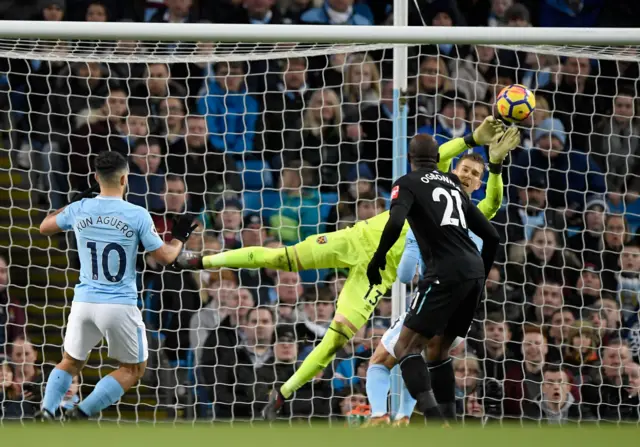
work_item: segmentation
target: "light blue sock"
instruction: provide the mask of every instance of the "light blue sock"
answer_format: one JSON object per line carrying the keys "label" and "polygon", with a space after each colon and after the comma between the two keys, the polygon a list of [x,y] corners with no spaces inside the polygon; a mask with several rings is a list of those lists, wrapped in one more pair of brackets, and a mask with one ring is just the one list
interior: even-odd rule
{"label": "light blue sock", "polygon": [[46,384],[44,398],[43,396],[42,408],[46,410],[53,415],[57,411],[64,396],[72,384],[73,378],[69,373],[60,369],[56,368],[51,371]]}
{"label": "light blue sock", "polygon": [[117,402],[125,392],[121,385],[117,381],[116,379],[109,375],[101,379],[96,385],[96,386],[91,394],[77,406],[86,416],[92,416],[98,413],[102,410]]}
{"label": "light blue sock", "polygon": [[366,377],[366,389],[367,395],[371,408],[371,417],[377,417],[382,416],[388,413],[387,408],[387,401],[390,388],[390,372],[384,365],[374,364],[369,366]]}
{"label": "light blue sock", "polygon": [[410,418],[416,405],[416,400],[412,397],[407,388],[403,380],[401,380],[400,391],[400,399],[399,410],[395,418],[396,420],[404,417],[408,417]]}

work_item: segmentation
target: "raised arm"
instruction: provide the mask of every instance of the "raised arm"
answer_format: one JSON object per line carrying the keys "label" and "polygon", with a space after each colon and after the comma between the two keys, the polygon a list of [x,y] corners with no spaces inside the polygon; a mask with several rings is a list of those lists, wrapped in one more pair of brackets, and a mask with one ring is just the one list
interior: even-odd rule
{"label": "raised arm", "polygon": [[501,173],[502,169],[502,164],[509,152],[517,147],[520,143],[520,133],[517,127],[511,127],[505,132],[503,136],[490,144],[489,149],[490,162],[489,167],[490,174],[487,184],[487,190],[486,197],[478,204],[478,208],[487,219],[491,219],[496,215],[502,204],[504,189]]}
{"label": "raised arm", "polygon": [[502,136],[504,129],[502,123],[489,115],[483,122],[473,133],[469,134],[462,138],[455,138],[440,146],[439,151],[439,156],[438,169],[444,172],[448,172],[450,168],[452,160],[466,150],[478,146],[483,146],[489,144],[493,141]]}

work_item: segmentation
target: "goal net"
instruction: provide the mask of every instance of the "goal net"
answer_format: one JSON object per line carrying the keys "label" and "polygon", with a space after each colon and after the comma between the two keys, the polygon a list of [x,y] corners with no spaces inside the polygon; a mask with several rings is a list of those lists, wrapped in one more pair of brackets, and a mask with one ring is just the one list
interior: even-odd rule
{"label": "goal net", "polygon": [[[69,203],[70,197],[90,186],[94,156],[104,151],[119,151],[131,161],[127,200],[151,211],[158,232],[168,241],[173,215],[190,212],[201,222],[185,250],[210,254],[241,247],[291,245],[312,236],[317,244],[327,243],[322,233],[340,230],[388,209],[395,152],[393,122],[392,44],[277,43],[272,36],[264,42],[204,43],[130,39],[126,40],[8,39],[0,40],[0,131],[4,140],[0,154],[0,247],[10,272],[6,281],[0,260],[0,339],[6,358],[0,374],[2,418],[31,418],[38,407],[49,370],[61,359],[66,322],[80,270],[76,244],[71,234],[46,238],[37,229],[46,214]],[[470,132],[493,111],[495,95],[503,86],[520,82],[535,92],[537,108],[532,118],[520,124],[523,144],[508,157],[503,168],[504,204],[493,220],[503,242],[487,283],[487,291],[465,343],[452,351],[459,416],[473,418],[638,420],[640,334],[638,300],[640,289],[640,246],[635,235],[640,223],[640,127],[636,117],[638,66],[637,47],[439,44],[408,46],[408,89],[400,94],[408,112],[407,134],[430,133],[440,144]],[[348,275],[357,270],[336,269],[295,273],[260,269],[228,269],[178,274],[139,254],[137,281],[149,348],[149,363],[143,380],[100,417],[119,421],[242,420],[258,418],[271,389],[286,381],[325,333]],[[292,419],[325,418],[356,421],[370,413],[365,388],[367,366],[383,332],[392,324],[390,295],[382,297],[373,316],[324,372],[298,391],[282,417]],[[89,356],[86,367],[64,401],[71,406],[116,366],[103,342]],[[487,197],[485,181],[471,196],[477,202]],[[488,162],[487,148],[472,148]]]}

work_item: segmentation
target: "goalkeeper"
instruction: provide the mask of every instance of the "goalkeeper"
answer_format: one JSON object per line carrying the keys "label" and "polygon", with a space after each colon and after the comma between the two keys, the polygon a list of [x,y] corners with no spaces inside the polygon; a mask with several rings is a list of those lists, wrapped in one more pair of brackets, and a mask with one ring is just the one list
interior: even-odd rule
{"label": "goalkeeper", "polygon": [[[391,421],[387,409],[387,397],[390,386],[390,371],[397,363],[394,353],[394,347],[399,335],[405,315],[402,315],[383,336],[371,359],[366,381],[367,395],[371,405],[371,418],[368,425],[385,425]],[[478,204],[478,208],[488,219],[492,219],[500,208],[503,197],[503,183],[501,175],[502,163],[508,153],[520,144],[520,135],[517,127],[512,127],[506,131],[502,138],[494,141],[489,147],[490,173],[487,188],[487,196]],[[430,364],[432,389],[444,415],[451,419],[455,418],[455,386],[453,369],[450,358],[443,361],[437,361]],[[479,157],[475,158],[471,153],[462,157],[453,171],[460,179],[466,193],[470,195],[480,187],[484,169],[484,161]],[[419,263],[420,277],[425,269],[415,240],[410,230],[406,238],[406,246],[398,270],[398,276],[401,282],[408,283],[412,281]],[[407,390],[403,382],[402,386],[400,408],[394,419],[394,425],[398,426],[407,425],[416,403]],[[438,169],[445,172],[449,170],[451,159],[459,155],[460,151],[441,154],[441,160],[438,165]],[[469,234],[480,250],[482,241],[472,233]],[[464,339],[460,338],[454,342],[454,347]]]}
{"label": "goalkeeper", "polygon": [[[279,390],[272,392],[263,414],[266,419],[273,421],[284,404],[294,393],[330,364],[337,353],[369,319],[380,299],[395,281],[397,268],[404,249],[404,238],[409,228],[406,222],[399,239],[386,256],[387,267],[382,273],[382,285],[370,286],[366,273],[367,266],[377,247],[389,215],[387,211],[370,219],[356,223],[353,227],[334,232],[312,236],[294,246],[281,248],[247,247],[210,256],[198,257],[181,256],[175,264],[180,268],[210,269],[223,267],[234,268],[267,268],[294,272],[311,269],[348,268],[349,272],[347,280],[337,302],[336,313],[323,339],[307,357],[295,373]],[[503,124],[489,116],[472,134],[452,140],[440,148],[441,153],[450,154],[449,158],[469,148],[490,143],[503,135]]]}

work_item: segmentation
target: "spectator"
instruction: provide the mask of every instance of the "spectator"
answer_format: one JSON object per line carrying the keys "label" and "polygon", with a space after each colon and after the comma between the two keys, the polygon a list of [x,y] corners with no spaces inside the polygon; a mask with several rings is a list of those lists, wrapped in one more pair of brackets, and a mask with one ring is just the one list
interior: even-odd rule
{"label": "spectator", "polygon": [[564,61],[559,72],[552,79],[552,83],[544,87],[545,92],[550,102],[551,108],[554,112],[554,118],[561,120],[564,126],[563,131],[568,128],[570,139],[570,149],[583,149],[588,147],[588,136],[592,131],[591,121],[595,112],[594,87],[593,77],[591,77],[591,61],[585,57],[567,57]]}
{"label": "spectator", "polygon": [[170,147],[179,140],[185,136],[185,105],[182,98],[174,96],[169,96],[158,103],[158,111],[159,115],[162,119],[159,128],[156,133],[163,136],[166,140],[167,147]]}
{"label": "spectator", "polygon": [[163,207],[162,195],[165,188],[165,173],[161,166],[162,160],[161,147],[159,141],[151,139],[139,139],[134,146],[130,160],[130,174],[128,180],[128,188],[127,199],[129,202],[149,210],[161,210]]}
{"label": "spectator", "polygon": [[453,359],[453,368],[455,377],[456,393],[456,398],[457,412],[462,415],[464,402],[466,397],[476,392],[482,387],[483,373],[481,365],[477,357],[473,354],[468,354],[463,357]]}
{"label": "spectator", "polygon": [[542,400],[528,408],[524,416],[537,420],[547,420],[549,424],[564,424],[568,422],[574,422],[587,420],[592,418],[592,415],[587,408],[577,402],[571,392],[571,384],[570,379],[566,371],[561,367],[554,365],[546,365],[543,369]]}
{"label": "spectator", "polygon": [[534,146],[531,150],[520,153],[511,167],[510,178],[515,188],[512,194],[516,193],[517,188],[523,188],[527,186],[527,174],[538,173],[548,176],[548,201],[550,206],[564,212],[567,219],[573,218],[576,211],[583,210],[586,204],[586,192],[593,193],[605,193],[604,179],[597,165],[584,153],[565,149],[566,139],[565,127],[559,119],[546,119],[538,125],[534,133]]}
{"label": "spectator", "polygon": [[157,231],[163,239],[167,242],[171,239],[171,231],[173,223],[173,219],[177,214],[181,214],[185,211],[188,197],[185,185],[183,178],[175,175],[170,174],[166,176],[163,194],[164,208],[153,214],[153,220]]}
{"label": "spectator", "polygon": [[592,263],[601,263],[600,255],[604,248],[604,240],[603,235],[605,219],[605,213],[609,210],[602,196],[597,195],[591,197],[585,206],[583,230],[578,232],[567,240],[567,248],[573,251],[578,258],[584,263],[588,261]]}
{"label": "spectator", "polygon": [[[186,132],[183,138],[176,140],[169,148],[167,163],[169,171],[173,174],[184,175],[190,199],[189,208],[196,212],[204,210],[206,205],[210,205],[216,202],[224,191],[231,192],[240,191],[242,187],[240,177],[236,171],[233,159],[227,154],[217,152],[209,146],[205,117],[201,115],[189,115],[186,119]],[[212,222],[206,222],[207,227],[211,226]]]}
{"label": "spectator", "polygon": [[[464,59],[452,59],[452,66],[451,75],[456,81],[456,86],[463,96],[475,104],[483,104],[478,101],[482,101],[487,97],[489,77],[494,75],[499,64],[498,62],[496,48],[489,46],[475,45]],[[484,118],[475,117],[474,119],[481,123]]]}
{"label": "spectator", "polygon": [[454,88],[450,72],[444,58],[433,55],[428,55],[423,58],[420,64],[418,75],[415,84],[409,93],[410,98],[409,103],[409,110],[408,133],[413,135],[413,129],[417,129],[425,125],[429,125],[433,126],[437,111],[441,109],[441,93],[447,91],[452,91]]}
{"label": "spectator", "polygon": [[246,64],[242,62],[218,62],[213,65],[213,76],[209,77],[197,103],[198,113],[206,117],[210,143],[213,149],[219,152],[228,152],[236,156],[254,150],[254,140],[259,109],[257,101],[247,93],[245,85]]}
{"label": "spectator", "polygon": [[320,340],[326,333],[334,315],[336,295],[332,293],[331,289],[327,287],[319,287],[317,291],[313,288],[304,294],[304,303],[297,308],[296,323],[296,333],[298,339],[313,343]]}
{"label": "spectator", "polygon": [[604,246],[604,252],[601,253],[601,260],[603,268],[603,273],[606,290],[616,290],[615,281],[615,276],[620,270],[620,266],[619,259],[625,243],[630,242],[631,236],[627,231],[628,226],[626,220],[623,215],[609,214],[605,219]]}
{"label": "spectator", "polygon": [[151,22],[178,23],[196,23],[196,17],[193,8],[193,0],[165,0],[166,7],[158,10],[150,19]]}
{"label": "spectator", "polygon": [[386,202],[384,198],[376,197],[372,193],[361,194],[356,203],[355,221],[367,220],[385,211],[386,207]]}
{"label": "spectator", "polygon": [[190,328],[189,345],[194,350],[195,358],[198,364],[202,356],[202,349],[211,332],[216,330],[220,325],[221,321],[228,319],[228,324],[232,327],[238,327],[245,323],[240,318],[240,313],[236,311],[240,305],[238,291],[238,281],[235,274],[229,270],[219,270],[211,273],[207,290],[207,303],[192,316],[189,324]]}
{"label": "spectator", "polygon": [[105,4],[101,1],[91,1],[86,8],[85,17],[85,22],[107,22],[109,19],[109,12]]}
{"label": "spectator", "polygon": [[532,300],[532,304],[526,314],[525,321],[538,325],[548,324],[552,322],[552,318],[556,311],[561,310],[563,300],[561,283],[547,278],[545,281],[536,285]]}
{"label": "spectator", "polygon": [[612,340],[618,337],[622,325],[622,321],[619,303],[614,299],[605,297],[597,300],[590,309],[586,309],[588,315],[591,322],[598,331],[598,335],[602,341],[602,344],[606,345]]}
{"label": "spectator", "polygon": [[[46,21],[63,21],[65,13],[66,0],[49,0],[45,2],[41,2],[42,6],[42,18]],[[26,15],[19,18],[21,21],[28,17]],[[9,20],[6,17],[5,20]]]}
{"label": "spectator", "polygon": [[499,26],[504,26],[508,25],[507,15],[506,14],[509,9],[513,6],[513,0],[491,0],[491,8],[488,20],[488,26],[494,27]]}
{"label": "spectator", "polygon": [[269,389],[266,383],[257,381],[257,373],[262,366],[272,362],[273,351],[271,347],[274,329],[274,315],[268,307],[258,307],[249,311],[245,327],[231,327],[228,316],[216,331],[212,331],[206,342],[202,358],[204,383],[209,387],[210,402],[214,402],[214,412],[217,418],[226,419],[257,418],[267,401]]}
{"label": "spectator", "polygon": [[509,363],[513,356],[508,347],[508,343],[511,341],[512,333],[509,326],[501,312],[498,312],[488,315],[484,321],[483,343],[477,348],[478,357],[482,363],[485,378],[489,379],[493,379],[501,383],[504,380],[505,368]]}
{"label": "spectator", "polygon": [[9,296],[9,269],[7,259],[4,255],[0,255],[0,358],[4,357],[5,351],[5,346],[9,347],[19,338],[24,338],[26,330],[26,316],[25,307],[19,304]]}
{"label": "spectator", "polygon": [[368,6],[363,3],[354,4],[354,0],[325,0],[324,6],[310,9],[301,15],[300,20],[302,24],[346,25],[373,25],[373,16]]}
{"label": "spectator", "polygon": [[37,359],[37,354],[32,343],[28,339],[22,338],[17,338],[10,347],[10,364],[13,375],[11,385],[12,390],[8,394],[13,396],[15,401],[10,403],[12,408],[8,409],[3,409],[10,415],[29,418],[34,416],[39,407],[40,402],[42,398],[42,391],[41,387],[43,379],[41,373],[36,365]]}
{"label": "spectator", "polygon": [[75,118],[75,125],[76,133],[83,135],[88,135],[94,133],[108,135],[110,128],[104,129],[101,126],[117,126],[127,115],[127,92],[125,88],[121,87],[116,84],[109,87],[109,93],[106,99],[98,108],[92,109],[86,109],[80,112]]}
{"label": "spectator", "polygon": [[499,258],[504,257],[518,245],[526,245],[536,228],[549,227],[558,230],[564,229],[563,216],[547,206],[547,181],[545,175],[530,174],[528,186],[518,189],[518,201],[510,202],[500,210],[493,220],[501,234],[501,241],[504,245],[504,254],[499,254]]}
{"label": "spectator", "polygon": [[318,90],[311,95],[308,107],[304,115],[302,132],[290,135],[290,139],[286,143],[287,150],[284,155],[285,165],[289,161],[303,160],[320,172],[319,184],[322,190],[336,191],[341,181],[346,178],[347,174],[357,159],[355,141],[345,132],[343,140],[342,121],[342,115],[340,107],[340,101],[336,93],[330,89]]}
{"label": "spectator", "polygon": [[293,160],[286,164],[282,172],[280,182],[280,190],[281,208],[267,218],[269,225],[270,233],[288,245],[293,244],[310,236],[322,232],[319,228],[320,217],[318,207],[320,203],[320,196],[313,186],[318,184],[314,181],[314,174],[307,163]]}
{"label": "spectator", "polygon": [[278,166],[282,164],[281,160],[274,161],[273,158],[282,156],[281,152],[285,147],[285,142],[293,138],[293,134],[301,131],[303,126],[303,117],[307,97],[309,93],[307,77],[308,76],[307,59],[303,58],[290,58],[283,61],[282,66],[282,79],[278,81],[273,89],[268,91],[264,96],[265,106],[264,116],[265,130],[263,134],[264,140],[262,144],[266,159],[274,166]]}
{"label": "spectator", "polygon": [[518,288],[506,283],[501,269],[497,264],[492,267],[487,278],[486,285],[486,298],[484,302],[484,314],[498,312],[504,312],[505,320],[513,323],[522,321],[524,317],[524,304],[525,300],[522,291]]}
{"label": "spectator", "polygon": [[393,147],[392,149],[393,133],[392,119],[393,115],[393,83],[388,80],[381,81],[380,102],[374,106],[365,108],[362,112],[362,119],[360,124],[362,132],[362,138],[359,144],[359,153],[361,162],[366,162],[371,172],[375,173],[374,177],[382,189],[390,190],[393,176],[392,169]]}
{"label": "spectator", "polygon": [[588,384],[599,378],[598,370],[600,366],[600,359],[598,354],[598,350],[601,343],[600,337],[594,327],[589,322],[578,320],[570,328],[568,332],[568,342],[562,348],[562,364],[574,379],[574,383],[581,384]]}
{"label": "spectator", "polygon": [[529,12],[526,6],[522,4],[516,3],[511,6],[505,11],[504,16],[506,22],[506,26],[513,27],[530,27],[532,26]]}
{"label": "spectator", "polygon": [[600,298],[602,294],[602,281],[600,269],[594,264],[590,263],[586,263],[576,282],[571,294],[565,298],[565,304],[569,306],[573,307],[577,310],[592,306],[596,300]]}
{"label": "spectator", "polygon": [[550,228],[535,228],[531,235],[531,239],[524,244],[512,246],[508,255],[508,262],[506,267],[508,280],[522,287],[527,298],[531,296],[535,285],[540,284],[545,281],[553,280],[561,284],[569,284],[573,282],[579,267],[579,260],[569,252],[563,252],[560,245],[558,232]]}
{"label": "spectator", "polygon": [[528,324],[524,326],[521,348],[523,359],[523,363],[513,363],[506,371],[504,386],[504,405],[505,415],[519,417],[532,411],[531,406],[535,406],[541,399],[542,394],[541,385],[543,381],[543,376],[542,372],[548,351],[547,340],[539,327]]}
{"label": "spectator", "polygon": [[547,362],[552,363],[560,363],[562,360],[562,355],[561,348],[565,345],[570,343],[570,331],[576,321],[574,310],[568,307],[555,308],[552,313],[550,319],[544,318],[545,321],[550,321],[550,324],[546,323],[545,330],[548,342],[548,354],[546,358]]}
{"label": "spectator", "polygon": [[638,172],[639,167],[637,160],[640,153],[640,125],[635,118],[635,96],[633,92],[628,90],[622,90],[613,98],[611,115],[598,117],[593,132],[590,136],[590,152],[601,170],[606,173],[606,190],[615,197],[622,195],[626,192],[626,186],[634,182],[634,177],[630,174]]}
{"label": "spectator", "polygon": [[168,65],[164,63],[149,63],[146,67],[143,77],[144,81],[135,87],[133,94],[137,101],[141,102],[144,101],[152,116],[160,116],[160,104],[170,96],[181,97],[185,97],[185,92],[183,87],[171,79],[170,70]]}
{"label": "spectator", "polygon": [[279,313],[282,306],[289,307],[292,309],[286,315],[291,315],[295,306],[297,305],[298,299],[303,293],[303,287],[298,272],[290,272],[282,271],[277,273],[277,279],[275,287],[269,289],[268,296],[268,303],[260,303],[263,304],[278,304]]}
{"label": "spectator", "polygon": [[361,122],[367,108],[378,106],[380,99],[380,73],[378,67],[371,57],[365,54],[356,54],[348,58],[342,91],[343,109],[346,116],[357,123]]}
{"label": "spectator", "polygon": [[233,196],[227,199],[224,196],[216,202],[214,209],[213,228],[217,234],[218,239],[224,250],[238,248],[240,244],[240,234],[242,223],[242,202]]}
{"label": "spectator", "polygon": [[637,242],[625,245],[620,255],[620,271],[617,275],[618,291],[618,300],[622,309],[622,319],[626,322],[638,311],[640,303],[639,299],[640,295],[640,246]]}
{"label": "spectator", "polygon": [[628,379],[625,374],[626,367],[633,364],[628,345],[624,341],[617,339],[602,348],[602,367],[601,372],[590,377],[590,381],[585,383],[582,388],[582,392],[585,402],[589,404],[592,411],[600,419],[611,421],[619,421],[628,415],[621,414],[621,410],[628,414],[629,409],[626,405],[622,406],[623,399],[627,398],[620,388],[628,385]]}

